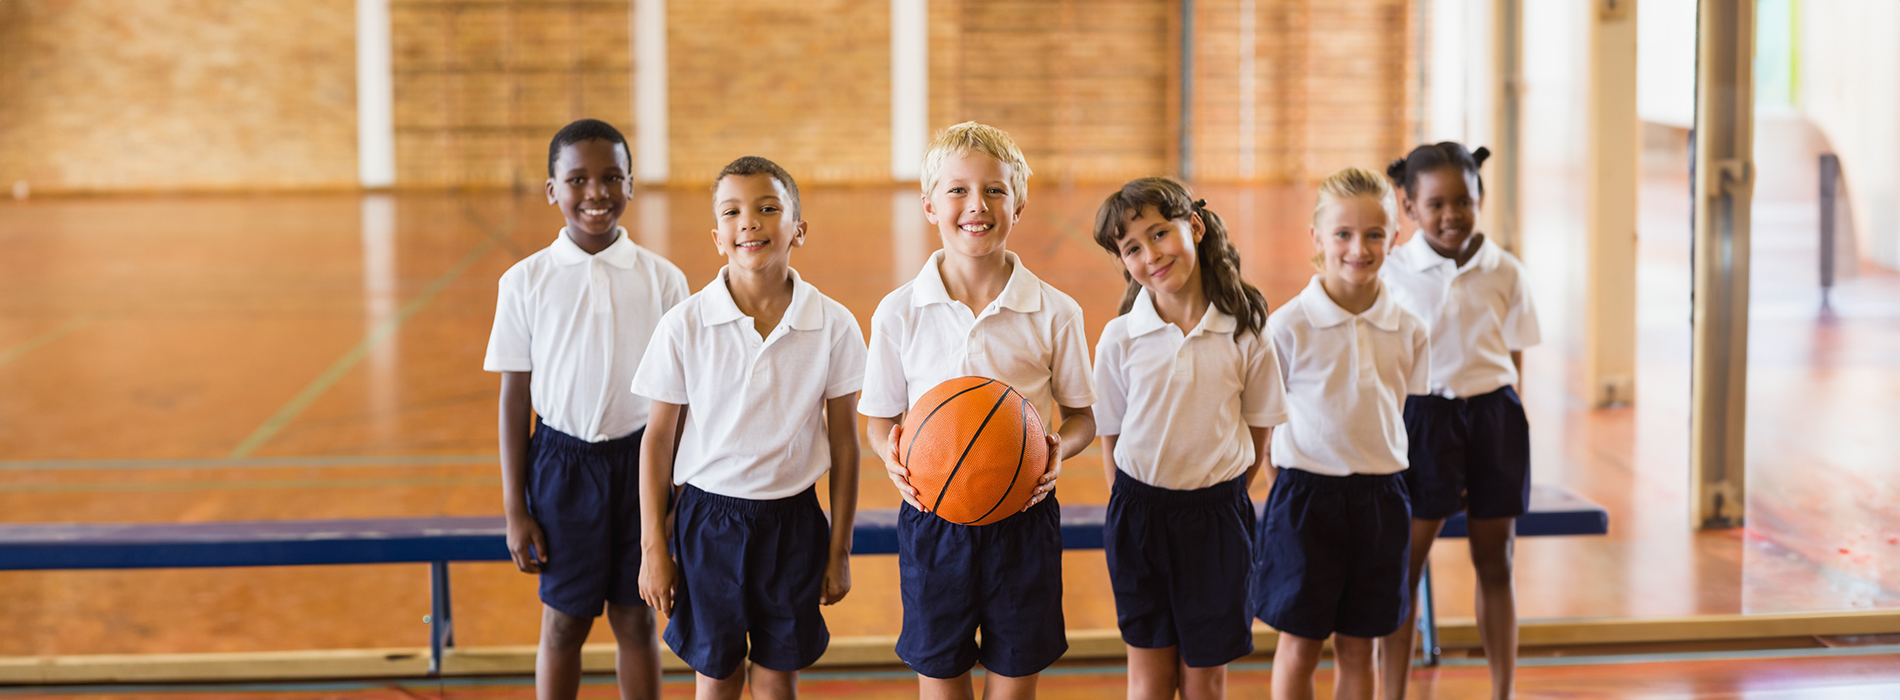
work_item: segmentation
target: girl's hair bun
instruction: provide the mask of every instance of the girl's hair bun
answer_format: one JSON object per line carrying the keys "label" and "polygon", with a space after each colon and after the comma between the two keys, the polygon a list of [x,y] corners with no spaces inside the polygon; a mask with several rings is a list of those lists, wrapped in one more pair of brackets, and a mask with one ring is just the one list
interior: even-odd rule
{"label": "girl's hair bun", "polygon": [[1204,209],[1207,205],[1207,200],[1203,198],[1195,200],[1192,204],[1195,209]]}
{"label": "girl's hair bun", "polygon": [[1385,170],[1386,174],[1394,181],[1403,182],[1406,168],[1407,158],[1398,158],[1391,161]]}
{"label": "girl's hair bun", "polygon": [[1487,160],[1491,153],[1487,147],[1481,146],[1471,153],[1476,164],[1480,166]]}

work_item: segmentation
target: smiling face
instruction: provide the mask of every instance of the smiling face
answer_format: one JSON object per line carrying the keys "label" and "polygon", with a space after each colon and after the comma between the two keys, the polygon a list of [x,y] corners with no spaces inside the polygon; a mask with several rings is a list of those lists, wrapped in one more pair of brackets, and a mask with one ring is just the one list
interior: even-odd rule
{"label": "smiling face", "polygon": [[1022,205],[1010,182],[1009,166],[995,158],[979,153],[969,152],[947,158],[942,164],[934,187],[923,198],[926,216],[938,229],[946,251],[970,257],[985,257],[1003,252],[1006,239],[1014,223],[1020,219]]}
{"label": "smiling face", "polygon": [[1442,256],[1456,258],[1471,238],[1479,207],[1477,175],[1456,166],[1449,165],[1418,173],[1415,185],[1415,195],[1405,194],[1403,204],[1408,214],[1416,221],[1430,246]]}
{"label": "smiling face", "polygon": [[1368,196],[1354,196],[1332,201],[1321,210],[1312,230],[1313,244],[1324,256],[1324,275],[1356,286],[1373,283],[1385,258],[1394,223],[1387,210],[1376,197]]}
{"label": "smiling face", "polygon": [[555,163],[554,174],[547,182],[548,202],[559,206],[571,233],[590,236],[613,236],[631,192],[631,182],[628,176],[630,165],[625,149],[619,144],[599,139],[590,139],[563,146]]}
{"label": "smiling face", "polygon": [[716,246],[733,267],[756,272],[766,272],[789,266],[790,249],[803,245],[805,223],[795,219],[788,209],[791,198],[785,185],[770,175],[761,173],[748,175],[727,175],[718,182],[714,194],[714,209],[717,226],[711,233]]}
{"label": "smiling face", "polygon": [[1190,214],[1186,219],[1167,219],[1155,206],[1144,206],[1123,223],[1121,236],[1117,241],[1119,259],[1135,282],[1157,297],[1177,294],[1186,289],[1198,289],[1200,284],[1197,245],[1205,234],[1204,224],[1198,215]]}

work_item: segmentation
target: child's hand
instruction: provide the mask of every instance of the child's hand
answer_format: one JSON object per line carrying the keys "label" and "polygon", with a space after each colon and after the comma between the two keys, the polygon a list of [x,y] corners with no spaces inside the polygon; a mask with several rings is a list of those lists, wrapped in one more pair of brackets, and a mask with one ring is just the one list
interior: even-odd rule
{"label": "child's hand", "polygon": [[835,604],[843,599],[849,592],[852,586],[848,556],[833,556],[828,562],[821,595],[821,604],[827,606]]}
{"label": "child's hand", "polygon": [[1061,437],[1059,433],[1051,433],[1046,436],[1048,441],[1048,461],[1045,472],[1039,480],[1037,486],[1024,510],[1034,506],[1046,498],[1055,489],[1056,483],[1061,471]]}
{"label": "child's hand", "polygon": [[677,575],[674,562],[671,557],[663,552],[656,556],[649,552],[647,556],[643,556],[639,574],[639,586],[641,598],[651,607],[669,616],[673,613],[674,594]]}
{"label": "child's hand", "polygon": [[508,517],[506,527],[506,545],[512,560],[519,570],[525,573],[539,574],[542,566],[548,561],[546,539],[542,529],[534,518],[524,515]]}
{"label": "child's hand", "polygon": [[917,499],[918,491],[908,482],[908,472],[898,456],[898,447],[902,429],[901,423],[892,426],[888,441],[885,444],[885,454],[880,455],[884,462],[889,476],[903,500],[921,512],[926,510]]}

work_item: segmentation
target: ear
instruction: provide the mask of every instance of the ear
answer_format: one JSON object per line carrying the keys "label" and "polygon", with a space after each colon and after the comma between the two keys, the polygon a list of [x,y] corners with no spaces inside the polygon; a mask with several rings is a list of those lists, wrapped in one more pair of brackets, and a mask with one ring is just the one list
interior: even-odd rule
{"label": "ear", "polygon": [[555,194],[556,181],[552,176],[546,180],[546,194],[548,204],[552,205],[557,203],[557,198]]}
{"label": "ear", "polygon": [[1014,206],[1011,213],[1011,220],[1012,224],[1019,222],[1026,205],[1026,201],[1019,201]]}
{"label": "ear", "polygon": [[934,206],[928,193],[921,193],[920,198],[924,213],[928,221],[933,225],[938,225],[938,216],[934,208]]}
{"label": "ear", "polygon": [[807,222],[800,220],[795,226],[792,241],[792,247],[797,248],[803,245],[807,231]]}
{"label": "ear", "polygon": [[1204,220],[1198,213],[1190,213],[1189,223],[1193,241],[1198,245],[1206,233],[1206,228]]}
{"label": "ear", "polygon": [[726,252],[723,245],[720,240],[720,234],[719,229],[715,228],[710,230],[711,239],[715,246],[715,250],[723,256]]}

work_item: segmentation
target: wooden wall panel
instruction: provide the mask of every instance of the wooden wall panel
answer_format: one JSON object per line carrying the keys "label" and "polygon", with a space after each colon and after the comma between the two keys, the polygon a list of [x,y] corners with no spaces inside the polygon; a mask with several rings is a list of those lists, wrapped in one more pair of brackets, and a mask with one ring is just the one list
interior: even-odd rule
{"label": "wooden wall panel", "polygon": [[803,183],[890,183],[890,3],[859,0],[809,0],[797,3],[761,3],[751,0],[683,0],[668,3],[668,41],[671,180],[681,186],[704,187],[731,159],[753,154],[779,162]]}
{"label": "wooden wall panel", "polygon": [[606,120],[633,140],[628,0],[391,0],[392,58],[397,185],[406,188],[463,187],[541,187],[546,178],[547,142],[563,125],[583,117]]}
{"label": "wooden wall panel", "polygon": [[65,0],[10,0],[0,3],[0,188],[25,180],[35,192],[86,191],[239,190],[342,188],[356,186],[354,5],[352,0]]}

